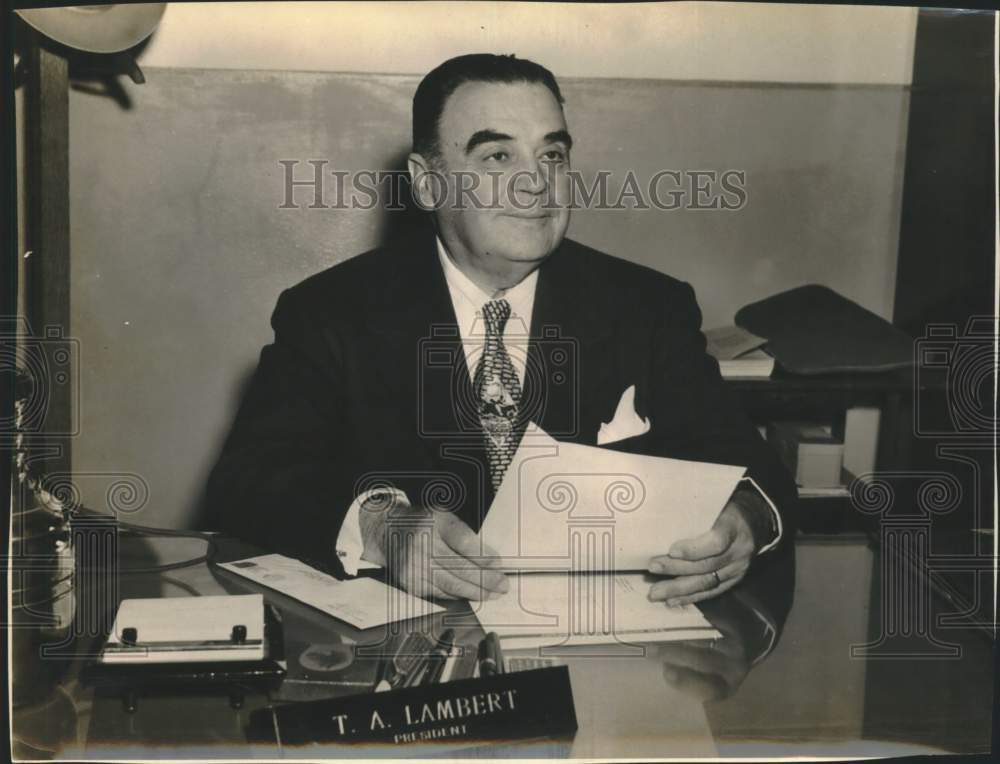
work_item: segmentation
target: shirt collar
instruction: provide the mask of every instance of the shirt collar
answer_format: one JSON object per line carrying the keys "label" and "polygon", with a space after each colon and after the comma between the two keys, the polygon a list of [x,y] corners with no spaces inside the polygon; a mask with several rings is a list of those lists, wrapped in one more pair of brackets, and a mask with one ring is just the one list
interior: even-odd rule
{"label": "shirt collar", "polygon": [[489,301],[502,298],[510,302],[513,314],[524,316],[529,315],[533,300],[538,277],[538,269],[534,270],[525,278],[515,286],[492,295],[488,293],[476,284],[453,263],[440,237],[436,237],[437,249],[447,283],[452,290],[456,290],[478,310]]}

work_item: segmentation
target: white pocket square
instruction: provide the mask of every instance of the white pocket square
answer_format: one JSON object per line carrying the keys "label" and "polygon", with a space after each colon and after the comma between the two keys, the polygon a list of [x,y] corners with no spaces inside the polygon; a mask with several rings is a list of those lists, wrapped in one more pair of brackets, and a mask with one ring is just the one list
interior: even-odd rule
{"label": "white pocket square", "polygon": [[635,409],[634,403],[635,397],[635,385],[631,385],[624,392],[617,406],[613,419],[610,423],[602,423],[597,436],[597,445],[605,445],[629,438],[644,434],[650,430],[651,424],[648,418],[640,418]]}

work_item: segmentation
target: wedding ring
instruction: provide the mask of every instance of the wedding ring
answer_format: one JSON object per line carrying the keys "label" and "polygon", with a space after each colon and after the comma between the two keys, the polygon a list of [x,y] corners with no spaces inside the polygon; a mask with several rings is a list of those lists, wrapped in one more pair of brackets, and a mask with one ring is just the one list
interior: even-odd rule
{"label": "wedding ring", "polygon": [[715,587],[717,587],[721,585],[720,575],[719,577],[718,571],[713,571],[712,574],[714,576],[715,582]]}

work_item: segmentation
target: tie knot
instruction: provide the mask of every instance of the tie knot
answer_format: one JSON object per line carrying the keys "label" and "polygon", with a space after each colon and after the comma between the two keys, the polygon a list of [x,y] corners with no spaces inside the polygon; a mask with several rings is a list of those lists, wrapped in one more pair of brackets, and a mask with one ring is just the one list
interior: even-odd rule
{"label": "tie knot", "polygon": [[489,301],[483,307],[483,313],[487,326],[487,333],[493,335],[499,335],[503,333],[507,321],[511,314],[511,307],[508,301],[504,299]]}

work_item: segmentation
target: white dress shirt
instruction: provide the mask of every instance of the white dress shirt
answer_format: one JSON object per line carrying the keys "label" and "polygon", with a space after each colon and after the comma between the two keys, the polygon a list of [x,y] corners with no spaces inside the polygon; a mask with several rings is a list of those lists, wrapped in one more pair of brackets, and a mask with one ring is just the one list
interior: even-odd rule
{"label": "white dress shirt", "polygon": [[485,343],[486,325],[481,308],[491,300],[506,299],[512,308],[503,332],[503,341],[520,382],[523,387],[532,315],[538,272],[534,271],[514,287],[491,294],[479,287],[458,268],[446,253],[442,243],[438,239],[438,252],[456,316],[470,376],[473,379]]}
{"label": "white dress shirt", "polygon": [[[482,312],[483,305],[492,300],[504,298],[511,304],[511,314],[504,328],[503,340],[519,380],[523,386],[538,273],[537,269],[515,286],[490,294],[467,277],[450,258],[439,237],[436,245],[456,317],[470,377],[474,377],[475,371],[485,343],[486,327]],[[336,541],[336,551],[347,575],[356,575],[359,569],[382,567],[362,559],[363,549],[359,515],[360,508],[374,491],[368,491],[358,496],[349,508]],[[776,521],[777,537],[759,551],[767,551],[777,544],[782,534],[781,518],[774,504],[752,479],[746,478],[771,508]],[[395,502],[409,504],[405,493],[395,489]]]}

